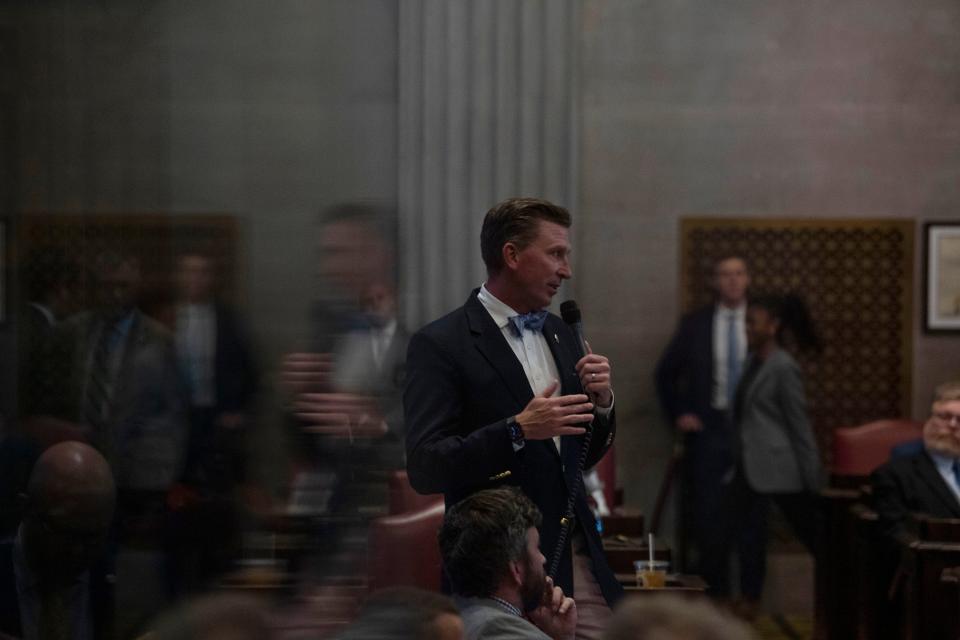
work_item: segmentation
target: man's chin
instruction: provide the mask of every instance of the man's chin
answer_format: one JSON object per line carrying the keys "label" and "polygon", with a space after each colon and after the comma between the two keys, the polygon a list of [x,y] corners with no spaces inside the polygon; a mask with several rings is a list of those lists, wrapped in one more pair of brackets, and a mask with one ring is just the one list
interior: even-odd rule
{"label": "man's chin", "polygon": [[926,439],[925,444],[926,448],[937,453],[950,457],[960,458],[960,443],[956,442],[951,439]]}
{"label": "man's chin", "polygon": [[546,579],[545,575],[541,573],[537,579],[523,585],[521,596],[524,611],[528,612],[538,608],[544,602],[545,598],[553,594],[548,594]]}

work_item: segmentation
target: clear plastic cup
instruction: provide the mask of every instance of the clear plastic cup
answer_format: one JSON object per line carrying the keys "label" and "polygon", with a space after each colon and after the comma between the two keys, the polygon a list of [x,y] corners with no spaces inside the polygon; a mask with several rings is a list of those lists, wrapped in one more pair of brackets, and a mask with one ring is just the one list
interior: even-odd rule
{"label": "clear plastic cup", "polygon": [[634,564],[638,586],[642,588],[653,589],[666,587],[666,578],[669,567],[669,562],[664,560],[636,560]]}

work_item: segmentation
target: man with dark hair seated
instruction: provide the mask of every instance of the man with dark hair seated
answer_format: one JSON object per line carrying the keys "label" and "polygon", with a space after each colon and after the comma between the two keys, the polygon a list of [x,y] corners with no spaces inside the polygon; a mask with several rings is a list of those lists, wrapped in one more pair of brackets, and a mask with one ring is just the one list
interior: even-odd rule
{"label": "man with dark hair seated", "polygon": [[545,559],[539,549],[539,535],[537,529],[541,523],[541,515],[534,504],[519,490],[511,487],[480,491],[452,506],[446,514],[438,538],[445,571],[449,579],[463,618],[466,640],[500,639],[573,640],[578,619],[576,605],[544,572]]}

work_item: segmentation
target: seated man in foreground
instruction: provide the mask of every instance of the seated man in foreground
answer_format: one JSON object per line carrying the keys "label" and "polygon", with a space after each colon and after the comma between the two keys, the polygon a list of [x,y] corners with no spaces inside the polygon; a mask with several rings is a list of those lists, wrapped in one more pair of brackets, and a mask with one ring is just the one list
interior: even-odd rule
{"label": "seated man in foreground", "polygon": [[915,454],[894,459],[875,471],[872,480],[875,508],[878,514],[882,534],[890,540],[907,532],[908,516],[913,513],[942,518],[960,518],[960,380],[941,384],[936,390],[930,415],[923,428],[923,449]]}
{"label": "seated man in foreground", "polygon": [[577,617],[576,604],[546,576],[543,566],[546,560],[539,550],[538,527],[541,523],[541,515],[533,503],[521,492],[513,488],[501,488],[477,492],[453,506],[447,512],[438,537],[443,563],[463,619],[467,640],[498,638],[572,640],[575,636]]}

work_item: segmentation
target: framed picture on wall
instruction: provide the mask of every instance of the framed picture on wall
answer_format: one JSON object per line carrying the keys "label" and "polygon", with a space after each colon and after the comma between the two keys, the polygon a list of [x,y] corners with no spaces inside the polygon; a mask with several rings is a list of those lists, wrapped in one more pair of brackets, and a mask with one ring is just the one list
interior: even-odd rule
{"label": "framed picture on wall", "polygon": [[930,222],[925,225],[925,277],[924,328],[927,333],[950,332],[960,332],[960,222]]}

